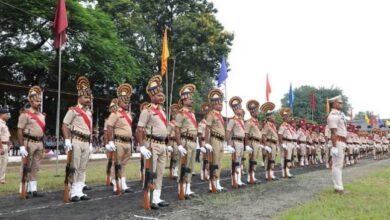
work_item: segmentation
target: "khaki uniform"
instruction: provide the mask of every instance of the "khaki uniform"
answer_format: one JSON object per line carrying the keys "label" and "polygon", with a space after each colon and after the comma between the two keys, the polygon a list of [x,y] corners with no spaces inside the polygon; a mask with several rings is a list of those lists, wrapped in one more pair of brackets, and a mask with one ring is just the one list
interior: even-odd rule
{"label": "khaki uniform", "polygon": [[8,160],[8,153],[9,147],[8,147],[10,139],[10,133],[5,121],[1,119],[0,120],[0,140],[2,143],[2,154],[0,154],[0,183],[4,183],[5,181],[5,177]]}
{"label": "khaki uniform", "polygon": [[[206,119],[202,119],[198,124],[198,134],[202,135],[201,136],[201,138],[199,141],[199,145],[201,146],[205,146],[205,135],[207,124],[207,123]],[[204,161],[202,162],[201,175],[201,179],[204,180],[208,179],[209,178],[208,173],[208,168],[207,170],[208,162],[207,153],[201,153],[201,161]]]}
{"label": "khaki uniform", "polygon": [[314,130],[311,134],[312,139],[313,143],[311,150],[312,159],[314,164],[317,164],[318,149],[320,148],[319,145],[319,137],[318,132],[317,134]]}
{"label": "khaki uniform", "polygon": [[[131,156],[132,142],[132,118],[130,113],[119,108],[117,112],[112,112],[107,120],[107,125],[113,128],[113,137],[114,143],[116,147],[116,154],[115,158],[117,161],[117,163],[121,165],[121,178],[126,177],[126,167],[127,163]],[[127,115],[130,120],[130,125],[129,123],[123,114]],[[112,180],[116,177],[112,176]]]}
{"label": "khaki uniform", "polygon": [[293,141],[293,131],[291,127],[292,126],[285,122],[283,122],[280,126],[278,132],[279,135],[282,135],[282,141],[287,147],[287,149],[283,149],[282,145],[280,151],[283,152],[285,151],[285,153],[282,153],[281,158],[286,158],[287,163],[288,162],[291,162],[292,158],[293,146],[294,148]]}
{"label": "khaki uniform", "polygon": [[[30,164],[31,169],[30,176],[30,181],[37,181],[37,173],[38,173],[41,160],[44,154],[44,149],[42,139],[43,141],[44,132],[34,118],[30,116],[24,111],[19,117],[17,127],[23,130],[24,141],[24,145],[28,153]],[[25,111],[33,112],[44,124],[45,122],[45,115],[39,112],[35,112],[31,108]],[[23,163],[21,166],[21,171],[23,168]],[[32,140],[32,138],[35,139],[37,140]]]}
{"label": "khaki uniform", "polygon": [[320,132],[319,135],[319,149],[317,149],[317,153],[319,156],[320,161],[321,165],[323,163],[323,159],[325,152],[325,138],[324,133]]}
{"label": "khaki uniform", "polygon": [[[162,188],[162,184],[163,176],[166,160],[166,147],[165,140],[167,136],[167,127],[166,116],[161,106],[157,106],[153,104],[149,104],[141,113],[138,124],[138,127],[144,127],[146,132],[146,137],[145,144],[152,153],[153,167],[153,173],[157,173],[157,178],[155,181],[157,191]],[[156,113],[158,111],[162,118]]]}
{"label": "khaki uniform", "polygon": [[236,116],[235,116],[229,120],[227,127],[227,131],[231,131],[231,137],[232,145],[235,149],[236,158],[235,162],[240,163],[241,165],[241,160],[244,155],[244,144],[245,132],[245,128],[244,121],[240,118]]}
{"label": "khaki uniform", "polygon": [[[247,120],[245,124],[245,132],[248,136],[249,141],[249,145],[253,148],[253,152],[251,157],[251,161],[252,160],[256,162],[259,161],[261,166],[264,166],[264,162],[262,146],[262,139],[264,134],[261,129],[260,126],[259,122],[257,118],[252,118],[248,120]],[[256,166],[253,166],[253,168],[256,172]]]}
{"label": "khaki uniform", "polygon": [[306,147],[307,143],[306,132],[303,128],[299,128],[297,132],[298,139],[299,151],[298,150],[300,163],[301,166],[306,165],[308,165],[308,161]]}
{"label": "khaki uniform", "polygon": [[207,116],[207,124],[210,128],[210,144],[213,148],[213,158],[212,165],[218,165],[218,169],[214,172],[218,180],[219,179],[221,170],[221,162],[223,158],[224,152],[223,142],[225,139],[225,132],[224,123],[222,115],[218,111],[214,110],[212,110]]}
{"label": "khaki uniform", "polygon": [[[74,107],[70,107],[63,120],[63,123],[67,125],[71,131],[72,145],[73,167],[75,168],[74,181],[72,187],[78,184],[85,185],[85,179],[87,164],[89,159],[90,149],[89,150],[91,130],[83,118],[81,114],[76,111]],[[91,122],[92,122],[92,113],[89,108],[83,109],[79,104],[79,107],[84,111]],[[74,196],[83,196],[81,195],[71,195]],[[75,191],[72,188],[72,193]]]}
{"label": "khaki uniform", "polygon": [[306,136],[306,155],[309,161],[309,163],[312,163],[312,159],[313,159],[312,155],[313,139],[313,138],[310,131],[308,130],[307,129],[305,134]]}
{"label": "khaki uniform", "polygon": [[[196,151],[197,129],[197,124],[195,115],[187,109],[186,108],[182,108],[178,113],[176,116],[176,127],[180,128],[181,137],[181,141],[182,145],[187,151],[186,157],[187,157],[186,165],[185,166],[193,171],[195,162]],[[188,184],[192,182],[191,181],[192,173],[187,173],[186,175]],[[181,170],[180,168],[179,171],[179,175],[180,177]],[[190,117],[193,117],[191,118],[195,121],[192,121]],[[178,180],[179,182],[179,177]]]}
{"label": "khaki uniform", "polygon": [[[292,155],[292,160],[293,162],[296,161],[295,158],[298,158],[298,152],[299,146],[297,142],[298,138],[298,135],[296,129],[292,126],[290,126],[292,133],[293,150]],[[293,166],[295,166],[294,163]]]}
{"label": "khaki uniform", "polygon": [[[167,145],[172,147],[173,151],[172,153],[171,151],[171,157],[173,161],[172,168],[176,170],[179,168],[179,163],[176,162],[179,161],[179,155],[177,145],[175,139],[175,132],[176,122],[175,120],[171,120],[168,125],[167,127],[168,139],[168,143]],[[177,172],[176,173],[177,175]]]}
{"label": "khaki uniform", "polygon": [[346,122],[344,114],[340,111],[336,109],[332,109],[327,119],[327,122],[329,129],[336,129],[336,135],[339,137],[335,147],[337,147],[338,151],[338,152],[337,156],[332,156],[332,179],[334,186],[335,190],[344,190],[342,179],[342,171],[344,158],[344,154],[346,146],[346,142],[341,140],[344,138],[344,141],[347,135]]}
{"label": "khaki uniform", "polygon": [[278,135],[276,127],[273,123],[269,122],[267,122],[264,126],[263,130],[264,134],[267,139],[267,144],[272,150],[271,154],[267,153],[267,157],[269,158],[265,160],[265,168],[266,170],[271,169],[271,170],[274,169],[276,154],[278,143]]}

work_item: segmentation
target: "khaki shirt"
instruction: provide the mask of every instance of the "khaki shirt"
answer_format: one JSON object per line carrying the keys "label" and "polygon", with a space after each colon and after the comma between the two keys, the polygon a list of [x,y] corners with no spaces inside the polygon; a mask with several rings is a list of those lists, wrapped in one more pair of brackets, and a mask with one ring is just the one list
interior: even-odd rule
{"label": "khaki shirt", "polygon": [[327,123],[330,129],[337,129],[335,133],[339,136],[346,137],[347,135],[346,122],[344,113],[336,109],[332,109],[327,119]]}
{"label": "khaki shirt", "polygon": [[[23,131],[25,134],[29,134],[31,136],[40,137],[44,136],[44,133],[42,129],[33,117],[30,116],[24,112],[22,113],[21,113],[18,120],[18,125],[16,126],[20,129],[23,129]],[[37,115],[40,120],[45,124],[45,115],[39,112],[33,112],[35,111],[31,108],[30,108],[26,110],[32,112]]]}
{"label": "khaki shirt", "polygon": [[350,144],[354,142],[353,137],[353,133],[348,131],[347,133],[346,140],[347,143]]}
{"label": "khaki shirt", "polygon": [[258,119],[254,118],[251,118],[245,122],[245,133],[249,135],[249,137],[253,137],[257,138],[261,140],[264,134],[261,129],[260,126]]}
{"label": "khaki shirt", "polygon": [[318,143],[319,141],[319,137],[317,133],[316,132],[312,132],[311,137],[312,137],[312,141]]}
{"label": "khaki shirt", "polygon": [[279,135],[282,135],[282,138],[285,138],[291,140],[293,139],[293,132],[291,127],[288,123],[284,122],[280,125],[278,132]]}
{"label": "khaki shirt", "polygon": [[122,114],[124,114],[121,112],[123,112],[127,115],[130,120],[130,122],[132,122],[132,118],[130,113],[126,111],[122,111],[122,109],[117,110],[119,111],[113,112],[111,113],[107,121],[107,125],[113,128],[113,134],[116,135],[127,137],[132,137],[132,129],[131,125]]}
{"label": "khaki shirt", "polygon": [[[81,114],[80,114],[73,109],[75,108],[69,108],[63,120],[63,123],[68,125],[68,127],[72,130],[80,132],[86,135],[90,135],[91,133],[91,131],[85,121]],[[87,115],[91,123],[92,123],[92,113],[89,108],[83,109],[82,107],[82,109]],[[81,108],[81,107],[79,104],[78,106]],[[92,130],[92,125],[91,128]]]}
{"label": "khaki shirt", "polygon": [[331,130],[330,130],[328,125],[326,125],[325,128],[325,133],[324,131],[325,134],[325,138],[326,136],[329,140],[331,137]]}
{"label": "khaki shirt", "polygon": [[263,130],[264,133],[268,141],[269,140],[278,141],[278,137],[277,130],[275,124],[271,123],[272,122],[267,122],[264,127]]}
{"label": "khaki shirt", "polygon": [[236,116],[235,116],[229,120],[227,127],[227,131],[232,131],[232,137],[240,137],[244,138],[245,136],[245,130],[244,121],[240,118]]}
{"label": "khaki shirt", "polygon": [[198,127],[198,133],[200,133],[203,138],[205,137],[205,133],[207,125],[207,123],[206,119],[203,119],[199,122]]}
{"label": "khaki shirt", "polygon": [[[161,106],[158,106],[153,104],[149,104],[146,108],[142,110],[139,120],[138,125],[138,127],[144,127],[147,135],[152,135],[157,137],[166,138],[168,133],[167,132],[167,125],[165,112],[163,110]],[[155,111],[160,112],[161,118],[160,117]],[[153,131],[151,131],[152,129],[153,127]]]}
{"label": "khaki shirt", "polygon": [[[190,111],[186,108],[182,108],[178,113],[176,116],[176,127],[179,127],[180,129],[181,134],[186,134],[188,129],[188,134],[195,136],[197,135],[197,123],[195,115]],[[193,121],[189,118],[192,117]]]}
{"label": "khaki shirt", "polygon": [[323,133],[319,133],[319,138],[318,138],[320,143],[324,143],[325,141],[325,137]]}
{"label": "khaki shirt", "polygon": [[302,142],[306,142],[307,138],[306,137],[306,133],[304,129],[303,128],[299,128],[297,132],[298,140]]}
{"label": "khaki shirt", "polygon": [[310,131],[307,130],[305,134],[306,136],[306,141],[309,143],[307,144],[312,144],[313,142],[312,136],[310,132]]}
{"label": "khaki shirt", "polygon": [[167,133],[168,137],[173,138],[175,138],[175,130],[176,122],[177,121],[173,120],[170,122],[169,123],[167,127]]}
{"label": "khaki shirt", "polygon": [[212,110],[207,116],[207,126],[210,126],[210,131],[213,132],[217,133],[224,138],[225,138],[225,131],[223,118],[222,116],[218,111]]}
{"label": "khaki shirt", "polygon": [[3,142],[9,142],[9,140],[10,136],[11,136],[8,128],[5,121],[1,119],[0,120],[0,141]]}

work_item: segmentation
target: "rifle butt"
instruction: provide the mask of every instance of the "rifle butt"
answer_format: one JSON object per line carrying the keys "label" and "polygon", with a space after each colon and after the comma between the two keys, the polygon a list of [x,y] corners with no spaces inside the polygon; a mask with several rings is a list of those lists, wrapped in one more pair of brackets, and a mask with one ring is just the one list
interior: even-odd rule
{"label": "rifle butt", "polygon": [[148,190],[145,190],[144,193],[143,198],[144,196],[144,203],[143,205],[144,209],[150,210],[151,209],[150,204],[149,195]]}
{"label": "rifle butt", "polygon": [[67,203],[70,201],[69,198],[69,186],[66,182],[64,185],[63,200],[66,204]]}
{"label": "rifle butt", "polygon": [[22,181],[21,186],[20,198],[24,200],[25,198],[26,200],[26,183],[25,182],[23,183]]}
{"label": "rifle butt", "polygon": [[185,195],[184,190],[184,183],[181,181],[179,184],[179,200],[185,200],[185,196],[184,193]]}

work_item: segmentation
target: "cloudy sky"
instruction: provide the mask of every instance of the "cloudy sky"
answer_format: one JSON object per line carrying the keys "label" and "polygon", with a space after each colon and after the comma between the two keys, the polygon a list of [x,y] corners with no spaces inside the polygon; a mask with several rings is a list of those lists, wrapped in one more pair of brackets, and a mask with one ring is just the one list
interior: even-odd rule
{"label": "cloudy sky", "polygon": [[230,70],[227,81],[227,94],[228,98],[234,95],[240,95],[244,100],[255,99],[261,103],[265,102],[265,79],[268,72],[272,89],[271,98],[279,108],[282,95],[288,92],[290,81],[295,88],[304,85],[322,86],[329,87],[334,86],[343,89],[344,94],[348,96],[354,112],[368,110],[380,115],[381,118],[390,118],[389,88],[390,68],[390,1],[382,0],[276,0],[211,0],[218,10],[217,17],[227,30],[236,34],[231,52],[227,58]]}

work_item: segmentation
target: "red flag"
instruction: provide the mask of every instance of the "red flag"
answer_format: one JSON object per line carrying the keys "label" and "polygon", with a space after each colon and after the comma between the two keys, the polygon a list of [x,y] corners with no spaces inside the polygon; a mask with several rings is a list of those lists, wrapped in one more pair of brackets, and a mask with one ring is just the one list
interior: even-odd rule
{"label": "red flag", "polygon": [[268,74],[267,73],[266,84],[266,100],[269,101],[269,95],[271,92],[271,88],[270,83],[268,78]]}
{"label": "red flag", "polygon": [[312,111],[315,111],[316,109],[316,104],[315,95],[313,91],[311,94],[311,105]]}
{"label": "red flag", "polygon": [[[54,26],[53,24],[55,34],[54,45],[56,49],[60,47],[65,43],[66,39],[66,29],[68,26],[67,14],[66,11],[65,0],[58,0],[58,2],[55,17],[54,22]],[[61,41],[60,43],[60,39],[61,37]]]}
{"label": "red flag", "polygon": [[374,125],[374,120],[372,114],[369,118],[369,120],[371,127]]}

